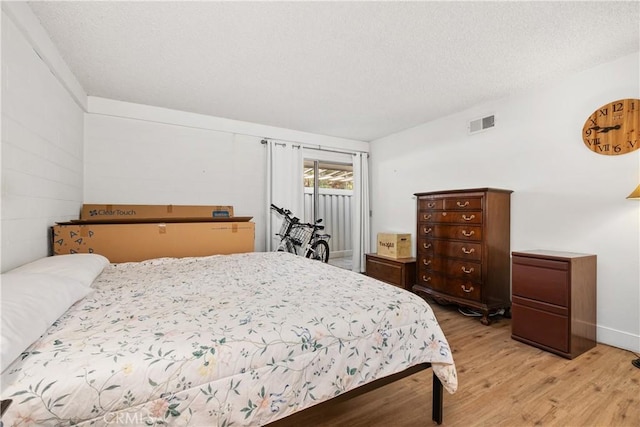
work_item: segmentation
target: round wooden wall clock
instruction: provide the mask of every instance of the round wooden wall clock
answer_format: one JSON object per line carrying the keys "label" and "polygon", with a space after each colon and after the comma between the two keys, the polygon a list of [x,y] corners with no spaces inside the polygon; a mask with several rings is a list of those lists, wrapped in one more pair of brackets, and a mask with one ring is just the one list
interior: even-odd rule
{"label": "round wooden wall clock", "polygon": [[593,152],[603,155],[621,155],[637,150],[640,145],[638,134],[640,126],[640,99],[621,99],[606,104],[595,110],[587,119],[583,127],[582,133],[584,144]]}

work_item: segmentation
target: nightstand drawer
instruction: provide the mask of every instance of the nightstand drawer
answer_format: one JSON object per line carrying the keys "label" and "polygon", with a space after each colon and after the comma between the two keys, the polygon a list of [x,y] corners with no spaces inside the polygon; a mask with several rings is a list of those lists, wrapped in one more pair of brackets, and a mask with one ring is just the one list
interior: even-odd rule
{"label": "nightstand drawer", "polygon": [[569,275],[568,265],[566,262],[546,260],[539,260],[514,256],[512,270],[512,291],[513,295],[549,303],[565,307],[567,306],[569,299],[568,291]]}
{"label": "nightstand drawer", "polygon": [[374,254],[366,254],[366,275],[391,284],[410,291],[415,282],[415,267],[416,265],[415,258],[392,258]]}
{"label": "nightstand drawer", "polygon": [[379,261],[374,259],[367,259],[366,266],[366,274],[371,277],[399,286],[402,280],[402,270],[401,266]]}
{"label": "nightstand drawer", "polygon": [[521,338],[558,351],[564,353],[569,352],[569,324],[568,317],[524,306],[514,302],[512,304],[512,337],[516,339]]}

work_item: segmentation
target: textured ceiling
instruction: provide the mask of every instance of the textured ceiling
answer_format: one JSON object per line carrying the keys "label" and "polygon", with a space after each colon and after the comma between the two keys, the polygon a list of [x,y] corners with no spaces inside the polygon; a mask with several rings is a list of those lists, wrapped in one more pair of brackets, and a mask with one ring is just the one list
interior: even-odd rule
{"label": "textured ceiling", "polygon": [[640,42],[640,2],[453,2],[125,2],[28,2],[88,95],[169,108],[333,136],[369,141],[478,104],[532,88],[639,50]]}

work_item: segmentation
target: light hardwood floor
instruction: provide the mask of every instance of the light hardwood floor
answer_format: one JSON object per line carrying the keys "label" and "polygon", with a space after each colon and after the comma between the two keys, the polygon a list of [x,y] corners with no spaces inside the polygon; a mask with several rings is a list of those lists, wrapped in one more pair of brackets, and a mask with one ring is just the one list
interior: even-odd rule
{"label": "light hardwood floor", "polygon": [[[601,344],[571,361],[511,339],[511,320],[499,317],[489,326],[482,326],[477,318],[465,317],[452,306],[431,304],[453,351],[459,379],[459,390],[453,395],[444,392],[444,426],[492,426],[515,427],[538,426],[585,427],[640,427],[640,369],[633,367],[630,361],[637,357],[630,352]],[[290,426],[407,427],[436,425],[431,419],[431,370],[426,370],[323,411],[309,410],[272,424],[279,427]]]}

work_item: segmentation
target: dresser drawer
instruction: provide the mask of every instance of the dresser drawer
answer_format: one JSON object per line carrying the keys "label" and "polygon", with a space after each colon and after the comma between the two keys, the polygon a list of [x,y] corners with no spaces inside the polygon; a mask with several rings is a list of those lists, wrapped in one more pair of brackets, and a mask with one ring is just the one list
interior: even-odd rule
{"label": "dresser drawer", "polygon": [[482,197],[457,197],[455,198],[446,198],[444,201],[444,210],[482,210]]}
{"label": "dresser drawer", "polygon": [[430,237],[446,239],[456,239],[463,240],[482,241],[482,227],[475,225],[453,225],[431,224],[426,223],[421,225],[418,229],[419,237]]}
{"label": "dresser drawer", "polygon": [[465,212],[455,211],[450,211],[432,212],[426,211],[420,213],[419,219],[420,223],[443,223],[482,224],[482,212],[480,211]]}
{"label": "dresser drawer", "polygon": [[456,297],[475,301],[479,301],[481,296],[481,285],[462,278],[447,277],[445,274],[431,270],[422,267],[418,267],[418,273],[416,279],[416,284],[424,286],[441,292],[445,292],[449,295]]}
{"label": "dresser drawer", "polygon": [[418,257],[429,254],[447,257],[453,257],[463,259],[480,261],[482,258],[482,245],[478,243],[454,241],[443,241],[435,239],[418,239]]}
{"label": "dresser drawer", "polygon": [[514,256],[512,267],[512,291],[513,295],[566,307],[569,300],[569,266],[567,262],[548,260],[533,259]]}
{"label": "dresser drawer", "polygon": [[418,258],[418,262],[421,267],[445,274],[450,277],[466,278],[472,281],[480,281],[482,276],[481,267],[481,263],[473,261],[467,261],[441,257],[430,254],[426,254]]}
{"label": "dresser drawer", "polygon": [[424,198],[420,198],[418,202],[418,206],[419,210],[423,211],[436,210],[442,210],[444,206],[444,200],[442,199]]}
{"label": "dresser drawer", "polygon": [[568,317],[524,306],[514,302],[512,304],[512,335],[516,338],[522,338],[565,353],[569,351],[569,328]]}

